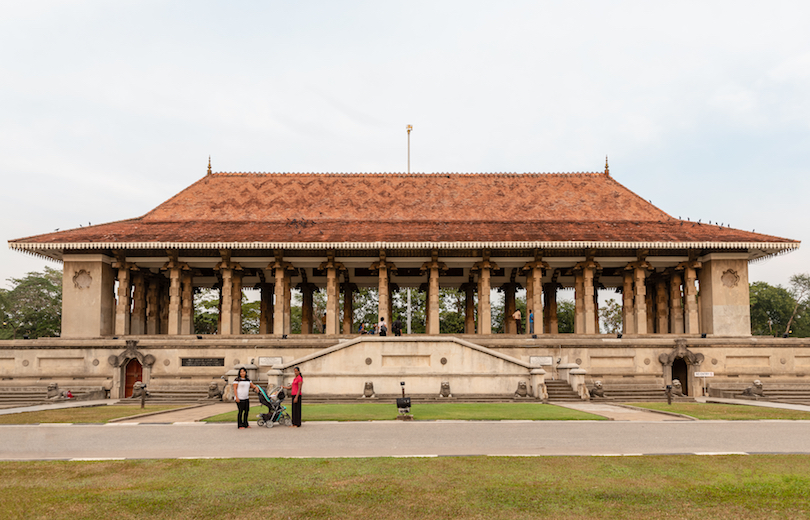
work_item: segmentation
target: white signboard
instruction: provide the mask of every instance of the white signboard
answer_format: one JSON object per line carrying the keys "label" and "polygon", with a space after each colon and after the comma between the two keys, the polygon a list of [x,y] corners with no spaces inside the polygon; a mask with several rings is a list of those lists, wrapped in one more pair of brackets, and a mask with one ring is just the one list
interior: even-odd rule
{"label": "white signboard", "polygon": [[530,364],[533,366],[548,366],[552,365],[553,358],[550,356],[530,356]]}
{"label": "white signboard", "polygon": [[714,372],[696,372],[694,373],[695,377],[714,377]]}
{"label": "white signboard", "polygon": [[282,357],[259,357],[259,366],[271,366],[277,364],[282,364]]}

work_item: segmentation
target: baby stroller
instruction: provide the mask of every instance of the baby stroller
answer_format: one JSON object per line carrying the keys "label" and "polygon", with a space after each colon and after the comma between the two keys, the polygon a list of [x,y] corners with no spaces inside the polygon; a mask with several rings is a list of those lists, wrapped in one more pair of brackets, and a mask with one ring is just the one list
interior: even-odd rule
{"label": "baby stroller", "polygon": [[259,400],[262,405],[268,407],[268,413],[258,414],[257,425],[270,428],[277,424],[288,426],[292,424],[290,415],[286,412],[286,408],[281,403],[285,397],[284,390],[279,386],[277,386],[267,392],[259,386]]}

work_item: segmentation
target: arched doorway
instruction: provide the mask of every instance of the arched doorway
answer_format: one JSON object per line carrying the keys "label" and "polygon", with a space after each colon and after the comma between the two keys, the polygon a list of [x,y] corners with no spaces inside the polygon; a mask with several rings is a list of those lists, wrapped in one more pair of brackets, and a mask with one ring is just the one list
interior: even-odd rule
{"label": "arched doorway", "polygon": [[689,370],[686,361],[682,358],[676,358],[672,364],[672,379],[678,379],[681,383],[684,395],[689,395]]}
{"label": "arched doorway", "polygon": [[127,364],[124,370],[125,375],[124,382],[125,380],[124,397],[127,398],[132,397],[134,385],[136,381],[142,381],[143,373],[143,368],[141,363],[136,359],[132,357]]}

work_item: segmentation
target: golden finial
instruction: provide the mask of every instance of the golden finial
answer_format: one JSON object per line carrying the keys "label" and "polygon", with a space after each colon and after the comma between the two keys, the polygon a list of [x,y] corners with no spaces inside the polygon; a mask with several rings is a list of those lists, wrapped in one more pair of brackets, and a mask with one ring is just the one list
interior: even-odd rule
{"label": "golden finial", "polygon": [[609,175],[608,157],[606,154],[605,174],[608,175]]}
{"label": "golden finial", "polygon": [[211,161],[211,157],[209,154],[209,160],[207,174],[210,175],[212,174]]}

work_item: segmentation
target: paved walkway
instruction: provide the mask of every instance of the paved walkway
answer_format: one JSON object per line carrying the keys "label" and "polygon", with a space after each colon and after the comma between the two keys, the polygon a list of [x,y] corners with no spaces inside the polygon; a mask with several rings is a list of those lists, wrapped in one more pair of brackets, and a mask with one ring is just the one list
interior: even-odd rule
{"label": "paved walkway", "polygon": [[665,454],[674,455],[701,454],[705,455],[775,453],[789,454],[810,453],[810,421],[685,421],[663,422],[606,421],[381,421],[377,422],[305,422],[301,428],[261,428],[254,426],[246,430],[237,430],[235,423],[191,423],[170,425],[121,423],[98,425],[8,425],[0,427],[0,460],[86,460],[172,458],[385,457],[587,455],[618,456]]}
{"label": "paved walkway", "polygon": [[216,403],[182,409],[176,411],[160,412],[143,417],[135,417],[127,419],[112,421],[118,424],[136,423],[137,424],[158,424],[191,423],[196,422],[212,416],[236,410],[235,403]]}
{"label": "paved walkway", "polygon": [[763,401],[758,401],[742,399],[732,399],[708,397],[699,397],[694,399],[701,403],[712,403],[727,404],[742,405],[760,407],[784,409],[810,412],[810,406],[800,404],[778,403]]}
{"label": "paved walkway", "polygon": [[19,413],[61,409],[81,407],[113,405],[120,401],[117,399],[105,399],[103,400],[69,401],[63,401],[31,406],[22,406],[0,409],[0,415],[3,415]]}
{"label": "paved walkway", "polygon": [[668,414],[637,408],[633,408],[603,403],[593,403],[589,402],[575,403],[564,402],[566,403],[551,403],[559,406],[580,411],[602,416],[615,421],[636,421],[653,422],[676,421],[691,421],[695,419],[674,414]]}

